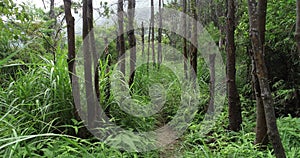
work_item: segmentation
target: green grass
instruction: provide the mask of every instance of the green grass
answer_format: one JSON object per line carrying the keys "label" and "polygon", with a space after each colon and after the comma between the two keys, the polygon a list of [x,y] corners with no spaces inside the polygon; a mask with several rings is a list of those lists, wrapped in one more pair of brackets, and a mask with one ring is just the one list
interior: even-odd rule
{"label": "green grass", "polygon": [[[29,69],[18,69],[14,77],[9,77],[2,85],[0,89],[0,154],[4,157],[96,157],[102,158],[109,157],[139,157],[156,158],[161,156],[170,157],[253,157],[274,157],[271,146],[268,146],[267,150],[259,150],[253,143],[255,136],[254,130],[255,124],[255,109],[246,106],[252,102],[242,97],[243,113],[243,129],[239,132],[231,132],[227,130],[228,120],[227,109],[224,109],[214,127],[206,135],[201,135],[203,112],[198,113],[192,123],[183,135],[173,145],[172,149],[168,148],[164,148],[142,153],[126,152],[115,149],[93,138],[84,139],[77,137],[78,130],[82,128],[83,124],[75,120],[73,114],[73,108],[71,90],[66,62],[66,54],[60,51],[56,63],[44,57],[40,57],[40,61],[26,65]],[[114,99],[113,94],[107,103],[111,106],[111,116],[115,123],[126,129],[141,131],[149,131],[159,127],[171,120],[176,112],[180,102],[180,97],[181,89],[178,82],[172,72],[167,68],[161,67],[160,71],[151,68],[149,75],[145,75],[145,67],[141,67],[137,70],[136,81],[133,86],[134,91],[133,98],[146,105],[150,101],[148,91],[151,84],[158,83],[162,85],[166,92],[166,102],[161,112],[150,117],[138,118],[140,117],[133,117],[121,111]],[[300,118],[295,118],[287,117],[278,119],[278,125],[283,143],[288,157],[296,158],[300,156]],[[207,98],[208,94],[201,93],[201,98],[205,101],[201,101],[199,107],[201,110],[207,103]],[[202,88],[207,92],[207,76],[199,81]],[[100,83],[102,90],[105,85],[106,76],[102,72]],[[106,66],[104,62],[102,68]]]}

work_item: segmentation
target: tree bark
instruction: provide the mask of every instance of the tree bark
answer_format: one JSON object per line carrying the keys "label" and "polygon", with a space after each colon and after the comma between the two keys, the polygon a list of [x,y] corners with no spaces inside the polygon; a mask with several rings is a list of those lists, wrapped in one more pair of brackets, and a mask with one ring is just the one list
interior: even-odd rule
{"label": "tree bark", "polygon": [[95,39],[94,33],[93,16],[93,5],[92,0],[88,0],[88,6],[87,10],[88,14],[88,23],[89,37],[90,47],[90,51],[92,55],[93,65],[93,69],[95,72],[94,78],[95,90],[96,96],[98,100],[100,100],[100,96],[99,73],[99,69],[98,58],[99,58],[96,52]]}
{"label": "tree bark", "polygon": [[208,109],[208,114],[213,114],[215,110],[214,106],[214,102],[215,88],[215,62],[216,54],[212,54],[210,55],[209,55],[210,71],[210,98]]}
{"label": "tree bark", "polygon": [[297,46],[298,54],[300,58],[300,0],[297,0],[296,3],[296,15],[297,13],[296,25],[295,38]]}
{"label": "tree bark", "polygon": [[[284,158],[286,157],[285,153],[280,137],[276,122],[276,119],[273,104],[274,104],[271,93],[268,81],[267,70],[264,58],[264,52],[263,45],[260,33],[260,28],[259,24],[264,22],[258,22],[263,15],[258,15],[263,12],[256,6],[256,0],[248,0],[248,7],[250,26],[250,36],[252,45],[253,53],[254,63],[256,67],[256,72],[260,88],[261,96],[264,107],[265,117],[266,117],[267,131],[269,138],[272,143],[274,150],[275,156],[279,158]],[[266,0],[259,0],[258,3],[264,4],[266,4]]]}
{"label": "tree bark", "polygon": [[187,18],[186,20],[187,12],[187,0],[182,0],[183,6],[183,12],[184,14],[182,18],[183,24],[183,36],[184,34],[183,41],[183,47],[184,63],[184,69],[185,77],[187,80],[188,76],[188,67],[187,65],[188,61],[187,46]]}
{"label": "tree bark", "polygon": [[197,45],[198,42],[197,37],[198,37],[197,30],[197,15],[196,4],[196,0],[191,0],[191,9],[193,17],[194,18],[192,24],[192,34],[191,41],[192,43],[190,47],[191,50],[190,53],[191,56],[190,57],[191,71],[191,77],[196,77],[191,79],[195,80],[197,77]]}
{"label": "tree bark", "polygon": [[227,17],[226,38],[226,42],[227,64],[227,91],[228,95],[229,115],[229,126],[230,130],[235,131],[239,131],[241,127],[242,121],[241,109],[241,105],[239,96],[236,85],[236,58],[235,49],[236,51],[235,44],[234,36],[235,28],[235,4],[234,0],[228,0]]}
{"label": "tree bark", "polygon": [[142,46],[142,57],[144,60],[145,50],[145,29],[144,24],[142,21],[141,28],[141,32]]}
{"label": "tree bark", "polygon": [[151,0],[151,39],[152,49],[152,53],[153,65],[155,66],[156,61],[155,56],[155,51],[154,40],[155,42],[154,35],[154,0]]}
{"label": "tree bark", "polygon": [[76,56],[75,51],[75,22],[74,24],[75,20],[73,16],[72,17],[71,8],[71,0],[64,0],[64,7],[66,20],[67,28],[68,46],[68,65],[69,75],[71,83],[72,83],[72,77],[74,73],[75,68],[74,70],[75,56]]}
{"label": "tree bark", "polygon": [[119,51],[118,49],[119,53],[120,66],[120,70],[123,74],[125,77],[125,47],[124,30],[124,12],[123,7],[124,3],[123,0],[118,0],[118,31],[119,37],[118,35]]}
{"label": "tree bark", "polygon": [[[72,4],[71,0],[64,0],[64,8],[66,20],[67,28],[68,48],[68,58],[67,60],[68,64],[68,68],[70,81],[72,87],[73,97],[75,103],[80,103],[79,88],[78,82],[78,78],[76,77],[75,64],[75,59],[76,55],[75,50],[75,20],[71,12],[71,4]],[[79,121],[80,119],[79,115],[80,109],[78,106],[74,111],[75,118]],[[77,95],[74,94],[76,93]]]}
{"label": "tree bark", "polygon": [[159,68],[162,61],[162,48],[161,44],[162,40],[162,0],[159,0],[159,21],[158,36],[158,49],[157,47],[158,51],[157,49],[158,58],[157,63],[158,61],[158,68]]}
{"label": "tree bark", "polygon": [[131,87],[134,81],[135,72],[136,60],[136,40],[135,35],[134,24],[135,9],[136,1],[134,0],[128,0],[128,27],[127,31],[130,48],[130,72],[129,87]]}
{"label": "tree bark", "polygon": [[54,6],[54,0],[50,0],[50,8],[49,15],[51,19],[55,19],[55,15]]}
{"label": "tree bark", "polygon": [[93,94],[94,86],[93,88],[92,69],[92,63],[93,63],[92,59],[92,55],[90,47],[89,25],[89,22],[88,17],[89,19],[88,10],[89,12],[88,5],[88,0],[83,0],[83,37],[82,35],[83,40],[83,44],[84,64],[84,70],[86,94],[87,103],[88,119],[87,117],[88,122],[88,126],[89,128],[93,128],[96,114],[95,116],[95,99]]}
{"label": "tree bark", "polygon": [[[262,147],[268,144],[267,126],[265,113],[263,101],[261,95],[261,89],[259,84],[259,80],[256,71],[257,73],[257,68],[255,64],[255,59],[253,55],[254,55],[252,50],[251,52],[252,56],[251,55],[252,65],[252,80],[254,87],[255,94],[257,102],[257,108],[256,129],[256,135],[255,144],[259,144]],[[258,16],[257,23],[259,37],[263,53],[265,52],[264,48],[265,38],[265,34],[266,14],[267,4],[266,0],[262,0],[264,1],[258,1],[257,8],[257,12]],[[251,9],[256,10],[255,8],[251,8]]]}
{"label": "tree bark", "polygon": [[151,23],[150,21],[148,32],[149,30],[148,35],[148,42],[147,57],[147,76],[149,72],[150,55],[150,46],[151,40],[150,42],[151,38],[151,29],[152,31],[151,27]]}

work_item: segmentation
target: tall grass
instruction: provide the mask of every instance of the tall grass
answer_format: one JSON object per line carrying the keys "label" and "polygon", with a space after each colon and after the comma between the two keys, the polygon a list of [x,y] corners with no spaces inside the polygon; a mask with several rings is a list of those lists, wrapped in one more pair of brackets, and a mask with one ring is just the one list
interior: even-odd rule
{"label": "tall grass", "polygon": [[[101,157],[151,157],[155,158],[163,156],[170,157],[273,157],[272,148],[269,146],[267,150],[259,150],[253,143],[255,136],[254,130],[255,124],[255,111],[244,110],[243,115],[243,129],[239,132],[231,132],[227,130],[227,108],[222,112],[214,128],[205,136],[199,134],[201,127],[201,121],[203,117],[203,113],[199,112],[191,125],[181,138],[172,145],[172,148],[160,149],[143,153],[132,153],[116,150],[93,138],[84,139],[76,137],[79,128],[82,128],[83,124],[74,120],[73,111],[74,106],[72,102],[71,90],[66,60],[66,52],[58,49],[56,62],[52,61],[51,57],[41,56],[35,57],[38,59],[31,63],[19,63],[19,65],[25,65],[26,69],[18,68],[15,75],[11,77],[7,74],[2,73],[1,76],[5,76],[5,82],[1,83],[0,92],[0,155],[4,157]],[[141,118],[133,117],[121,111],[114,99],[113,93],[107,102],[103,103],[111,106],[111,114],[112,120],[116,120],[117,124],[125,128],[141,131],[149,131],[164,125],[167,122],[171,120],[176,110],[176,106],[179,106],[181,89],[179,84],[174,78],[169,70],[161,67],[160,71],[153,69],[149,71],[151,75],[146,75],[145,67],[140,67],[136,72],[136,78],[133,87],[134,91],[133,98],[143,103],[149,102],[148,88],[154,83],[159,83],[163,85],[166,91],[166,103],[161,112],[151,117]],[[278,125],[283,143],[287,152],[288,157],[300,157],[300,119],[288,117],[278,119]],[[207,79],[207,74],[199,82],[201,87],[207,91],[208,84]],[[102,91],[107,79],[107,75],[102,72],[100,76],[100,83]],[[205,100],[200,102],[199,108],[206,105],[208,94],[202,92],[200,98]],[[101,63],[101,70],[106,70],[107,63]],[[250,102],[246,100],[242,100],[245,105]],[[3,64],[2,66],[14,66]],[[104,97],[102,92],[102,101]]]}

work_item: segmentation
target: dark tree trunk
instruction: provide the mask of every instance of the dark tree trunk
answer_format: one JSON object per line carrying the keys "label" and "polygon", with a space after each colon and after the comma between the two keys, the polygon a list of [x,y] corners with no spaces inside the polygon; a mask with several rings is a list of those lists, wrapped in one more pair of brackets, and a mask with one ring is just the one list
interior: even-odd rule
{"label": "dark tree trunk", "polygon": [[88,10],[89,12],[88,5],[88,0],[83,0],[83,37],[82,35],[83,40],[83,44],[84,64],[84,70],[86,94],[87,103],[88,117],[88,126],[89,128],[93,128],[96,114],[95,116],[95,100],[93,90],[94,90],[92,76],[92,63],[93,63],[92,59],[92,55],[90,47],[89,30],[89,22],[88,17],[89,19]]}
{"label": "dark tree trunk", "polygon": [[135,0],[128,0],[128,31],[127,29],[129,43],[130,47],[130,74],[129,83],[129,87],[131,87],[134,81],[135,72],[136,60],[136,42],[134,26],[135,7],[136,2]]}
{"label": "dark tree trunk", "polygon": [[[78,79],[76,75],[75,66],[75,59],[76,55],[75,50],[75,20],[71,12],[71,0],[64,0],[64,8],[66,20],[67,27],[68,47],[68,58],[67,60],[68,64],[68,68],[70,80],[70,82],[72,86],[73,98],[75,103],[80,103]],[[81,109],[78,107],[76,108],[74,108],[74,113],[76,120],[80,121],[79,113]]]}
{"label": "dark tree trunk", "polygon": [[142,23],[141,26],[142,24],[141,28],[141,32],[142,46],[142,58],[144,58],[145,52],[145,31],[144,24],[142,21]]}
{"label": "dark tree trunk", "polygon": [[154,35],[154,0],[151,0],[151,39],[152,49],[152,53],[153,65],[155,66],[156,61],[155,56],[155,51],[154,40],[155,42]]}
{"label": "dark tree trunk", "polygon": [[[111,86],[110,88],[110,77],[109,75],[111,63],[111,57],[109,51],[109,47],[108,38],[106,37],[104,38],[105,44],[105,60],[107,60],[107,66],[105,71],[107,80],[106,79],[105,91],[104,89],[105,93],[105,103],[108,103],[109,102],[110,94],[111,96],[110,90]],[[110,106],[108,105],[105,110],[105,114],[109,116],[110,114],[109,115],[110,111],[109,113],[110,109]]]}
{"label": "dark tree trunk", "polygon": [[[268,81],[267,70],[265,63],[264,56],[264,48],[261,37],[260,26],[258,26],[264,22],[258,22],[261,18],[264,20],[260,14],[264,14],[262,13],[267,11],[265,10],[263,11],[256,7],[256,0],[248,0],[248,7],[250,26],[250,34],[253,52],[254,63],[256,67],[256,72],[260,88],[261,96],[264,107],[265,117],[266,117],[267,131],[269,138],[272,143],[274,150],[275,156],[279,158],[284,158],[286,157],[285,153],[280,137],[276,122],[276,120],[273,103],[274,104],[271,93]],[[258,3],[261,3],[257,6],[264,7],[259,5],[266,4],[266,0],[259,0]]]}
{"label": "dark tree trunk", "polygon": [[215,88],[215,62],[216,54],[213,54],[209,55],[210,71],[210,100],[208,108],[208,114],[213,114],[214,110],[215,110],[214,106],[214,102]]}
{"label": "dark tree trunk", "polygon": [[118,45],[119,51],[120,69],[120,70],[123,74],[125,77],[125,47],[124,30],[124,19],[123,4],[124,4],[123,0],[118,0],[118,35],[119,33],[118,39],[119,47]]}
{"label": "dark tree trunk", "polygon": [[50,0],[50,10],[49,15],[51,19],[55,19],[55,15],[54,6],[54,0]]}
{"label": "dark tree trunk", "polygon": [[192,34],[191,41],[192,43],[190,47],[190,57],[191,71],[191,77],[196,77],[191,79],[195,80],[197,77],[197,45],[198,42],[197,37],[198,37],[197,30],[197,15],[196,4],[196,0],[191,0],[191,8],[193,19],[194,17],[192,24]]}
{"label": "dark tree trunk", "polygon": [[93,70],[95,71],[94,80],[95,87],[95,91],[98,101],[100,100],[100,96],[99,75],[99,69],[98,58],[99,58],[96,52],[95,39],[94,33],[93,18],[93,5],[92,0],[88,0],[88,23],[89,37],[90,47],[90,51],[92,55],[93,63]]}
{"label": "dark tree trunk", "polygon": [[227,90],[228,94],[229,116],[229,126],[230,130],[235,131],[239,131],[241,127],[242,121],[241,109],[241,105],[239,96],[236,85],[236,60],[234,35],[235,29],[235,4],[234,0],[228,0],[227,9],[227,16],[226,37],[226,42],[227,64]]}
{"label": "dark tree trunk", "polygon": [[297,48],[299,57],[300,57],[300,0],[297,0],[296,3],[296,15],[297,13],[296,24],[295,39],[297,44]]}
{"label": "dark tree trunk", "polygon": [[184,67],[185,77],[187,80],[188,76],[188,67],[187,65],[188,61],[187,46],[187,21],[186,17],[187,13],[187,2],[186,0],[182,0],[183,6],[183,13],[184,13],[183,17],[182,21],[183,19],[183,36],[184,34],[183,41],[183,47],[184,63]]}
{"label": "dark tree trunk", "polygon": [[[262,148],[263,147],[268,144],[267,126],[265,113],[263,101],[261,95],[261,89],[259,84],[259,80],[256,71],[257,73],[257,68],[255,64],[255,60],[253,52],[251,51],[252,57],[251,55],[252,65],[252,80],[254,87],[255,94],[257,103],[257,108],[256,129],[256,135],[255,144],[259,144]],[[257,11],[258,16],[257,23],[258,32],[262,49],[262,53],[264,53],[265,34],[266,14],[267,2],[265,0],[261,1],[258,1]],[[257,10],[254,8],[250,8],[255,10]]]}
{"label": "dark tree trunk", "polygon": [[147,58],[147,75],[149,73],[149,69],[150,57],[150,46],[151,40],[150,42],[151,38],[151,21],[149,25],[148,39],[148,43]]}
{"label": "dark tree trunk", "polygon": [[158,51],[157,49],[158,58],[157,63],[158,61],[158,68],[159,68],[162,61],[162,48],[161,44],[162,40],[162,0],[159,0],[159,21],[158,36],[158,49],[157,47]]}
{"label": "dark tree trunk", "polygon": [[107,66],[105,72],[106,72],[107,80],[105,91],[105,100],[107,103],[110,97],[110,76],[108,75],[110,71],[111,61],[111,57],[108,55],[110,54],[109,51],[109,47],[108,38],[106,37],[104,38],[105,44],[105,60],[107,60]]}
{"label": "dark tree trunk", "polygon": [[66,20],[67,28],[68,46],[68,65],[69,75],[71,83],[72,83],[72,77],[74,73],[75,68],[74,70],[75,56],[76,56],[75,53],[75,22],[74,24],[75,20],[73,16],[72,17],[71,8],[71,0],[64,0],[64,7]]}

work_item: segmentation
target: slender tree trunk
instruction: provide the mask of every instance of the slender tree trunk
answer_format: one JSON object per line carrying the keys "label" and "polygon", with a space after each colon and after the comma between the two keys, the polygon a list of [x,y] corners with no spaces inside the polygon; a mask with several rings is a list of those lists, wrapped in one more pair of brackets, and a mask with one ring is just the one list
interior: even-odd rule
{"label": "slender tree trunk", "polygon": [[125,77],[125,47],[124,30],[124,16],[123,7],[124,3],[123,0],[118,0],[118,30],[119,34],[118,39],[119,47],[119,60],[121,61],[120,64],[120,70],[123,74]]}
{"label": "slender tree trunk", "polygon": [[[71,0],[64,0],[64,8],[66,20],[67,27],[68,47],[68,58],[67,60],[68,64],[68,68],[70,80],[70,82],[72,86],[72,88],[74,100],[75,103],[80,103],[79,89],[78,80],[77,75],[76,77],[75,60],[76,55],[75,50],[75,20],[71,12],[71,4],[72,4]],[[76,120],[80,120],[79,114],[80,110],[80,108],[76,107],[78,108],[74,108],[74,113]]]}
{"label": "slender tree trunk", "polygon": [[66,20],[67,28],[68,46],[68,65],[69,75],[71,83],[72,83],[72,77],[74,73],[74,66],[76,53],[75,52],[75,22],[74,24],[75,20],[73,16],[72,17],[71,8],[71,0],[64,0],[64,7]]}
{"label": "slender tree trunk", "polygon": [[151,37],[152,51],[152,55],[153,63],[154,67],[156,63],[155,55],[155,51],[154,40],[155,42],[154,35],[154,0],[151,0]]}
{"label": "slender tree trunk", "polygon": [[[110,94],[111,94],[110,91],[110,77],[109,75],[111,63],[111,57],[109,51],[109,47],[108,38],[106,37],[104,38],[105,44],[105,60],[107,60],[107,66],[105,71],[107,80],[106,79],[105,91],[104,89],[105,93],[105,103],[108,103],[109,102]],[[110,114],[110,106],[108,105],[105,110],[105,114],[109,116]]]}
{"label": "slender tree trunk", "polygon": [[142,57],[144,60],[145,50],[145,31],[144,24],[142,21],[141,28],[141,32],[142,46]]}
{"label": "slender tree trunk", "polygon": [[235,29],[235,4],[234,0],[227,0],[228,4],[227,13],[227,18],[226,37],[226,41],[227,65],[227,90],[228,94],[229,116],[229,126],[230,130],[237,131],[239,131],[241,127],[242,121],[241,109],[241,105],[239,96],[236,85],[236,60],[234,35]]}
{"label": "slender tree trunk", "polygon": [[208,110],[208,114],[213,114],[214,110],[215,112],[214,103],[215,87],[215,62],[216,54],[212,54],[210,55],[209,55],[210,71],[210,100]]}
{"label": "slender tree trunk", "polygon": [[186,20],[187,12],[187,0],[182,0],[183,6],[183,13],[184,13],[182,21],[183,21],[183,35],[184,33],[183,42],[183,47],[184,63],[184,69],[185,77],[187,80],[188,76],[188,67],[187,65],[188,61],[187,46],[187,18]]}
{"label": "slender tree trunk", "polygon": [[[263,101],[261,95],[261,89],[259,84],[259,80],[256,71],[257,73],[257,68],[255,64],[255,59],[253,55],[255,54],[251,53],[252,55],[252,73],[253,73],[252,77],[252,81],[254,85],[256,99],[257,101],[257,108],[256,129],[256,137],[255,144],[260,144],[261,147],[267,145],[268,141],[267,129],[267,125],[264,107]],[[265,38],[265,31],[266,17],[267,1],[265,0],[261,0],[263,1],[258,1],[257,8],[258,19],[257,20],[257,24],[260,41],[262,48],[261,47],[263,54],[265,51],[265,46],[264,48]]]}
{"label": "slender tree trunk", "polygon": [[49,15],[51,19],[55,19],[55,15],[54,6],[54,0],[50,0],[50,10]]}
{"label": "slender tree trunk", "polygon": [[300,0],[296,0],[296,15],[297,13],[296,25],[295,38],[297,46],[298,54],[300,58]]}
{"label": "slender tree trunk", "polygon": [[88,10],[87,8],[88,14],[88,23],[89,37],[90,47],[90,51],[92,55],[93,65],[92,64],[94,72],[95,70],[94,81],[95,87],[95,91],[98,101],[100,100],[100,96],[99,75],[99,69],[98,58],[99,58],[96,52],[95,39],[94,33],[93,18],[93,5],[92,0],[88,0]]}
{"label": "slender tree trunk", "polygon": [[267,145],[268,141],[267,130],[266,120],[265,115],[263,102],[261,96],[261,92],[257,74],[256,73],[257,70],[256,69],[255,60],[252,51],[249,52],[251,52],[252,68],[252,81],[255,95],[256,101],[256,111],[257,115],[256,120],[256,138],[254,143],[257,144],[258,144],[262,147],[266,145]]}
{"label": "slender tree trunk", "polygon": [[151,21],[149,25],[148,39],[148,43],[147,58],[147,75],[149,73],[149,69],[150,57],[150,46],[151,40],[150,42],[151,38]]}
{"label": "slender tree trunk", "polygon": [[[193,79],[193,80],[197,78],[197,46],[198,41],[197,38],[198,37],[197,30],[197,15],[196,4],[196,0],[191,0],[191,9],[193,17],[194,18],[192,24],[192,32],[191,43],[192,41],[190,55],[191,55],[190,60],[191,68],[192,66],[191,73],[192,77],[196,77],[191,79]],[[195,76],[192,75],[194,74]]]}
{"label": "slender tree trunk", "polygon": [[[276,122],[276,119],[273,104],[274,104],[271,93],[268,81],[267,70],[266,65],[265,65],[263,44],[262,42],[260,28],[259,24],[261,24],[264,22],[258,22],[262,16],[261,13],[264,13],[260,9],[256,7],[256,0],[248,0],[248,7],[250,26],[250,34],[253,52],[254,63],[256,67],[256,72],[260,88],[261,96],[264,107],[265,117],[266,117],[267,131],[269,138],[272,143],[274,150],[275,156],[279,158],[284,158],[286,157],[284,149],[282,144]],[[257,6],[263,5],[261,4],[266,4],[266,0],[259,0],[258,3],[261,3]],[[264,19],[266,18],[261,18]]]}
{"label": "slender tree trunk", "polygon": [[158,49],[157,47],[158,51],[157,49],[158,59],[158,68],[159,68],[162,61],[162,48],[161,44],[162,40],[162,0],[159,0],[159,21],[158,36]]}
{"label": "slender tree trunk", "polygon": [[94,89],[93,85],[92,68],[92,63],[93,63],[92,59],[92,55],[90,47],[89,30],[89,22],[88,17],[89,19],[88,6],[88,0],[83,0],[83,44],[84,64],[84,70],[86,94],[87,103],[88,117],[88,126],[89,128],[93,128],[96,114],[95,116],[95,106],[94,108],[95,100],[93,91]]}
{"label": "slender tree trunk", "polygon": [[134,0],[128,0],[128,31],[127,29],[129,43],[130,47],[130,72],[129,87],[131,87],[134,81],[135,72],[136,60],[136,40],[135,35],[134,24],[135,9],[136,1]]}

